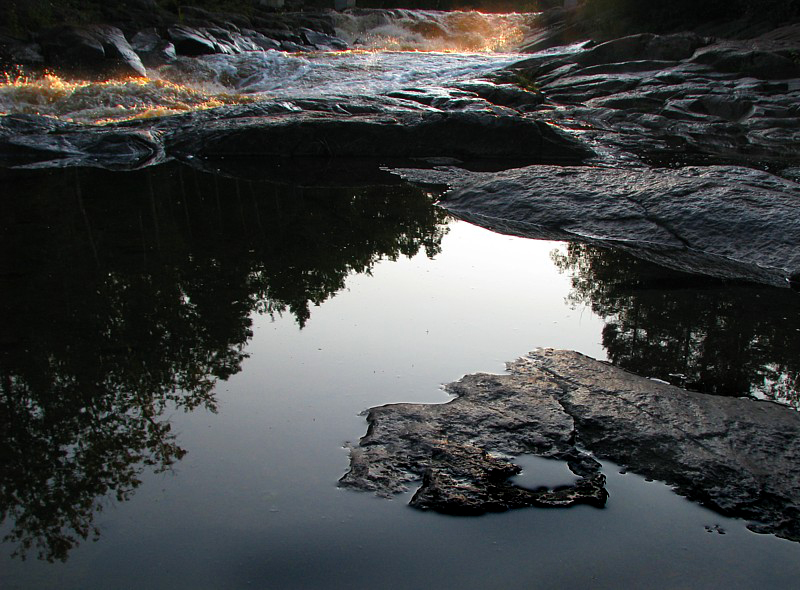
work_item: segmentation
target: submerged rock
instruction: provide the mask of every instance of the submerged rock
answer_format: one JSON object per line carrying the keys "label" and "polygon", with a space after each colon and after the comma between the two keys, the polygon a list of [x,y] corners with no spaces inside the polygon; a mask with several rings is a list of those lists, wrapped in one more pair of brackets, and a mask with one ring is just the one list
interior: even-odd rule
{"label": "submerged rock", "polygon": [[154,29],[139,31],[131,40],[131,46],[137,53],[144,64],[148,67],[157,67],[174,61],[177,57],[175,46],[170,42],[163,39]]}
{"label": "submerged rock", "polygon": [[589,242],[623,248],[635,255],[672,268],[713,276],[751,280],[777,286],[787,286],[788,278],[800,271],[800,222],[796,214],[800,196],[800,184],[768,173],[748,168],[715,166],[672,169],[531,166],[524,168],[492,173],[472,172],[456,169],[397,171],[404,178],[421,183],[450,186],[440,204],[458,216],[495,231],[532,238]]}
{"label": "submerged rock", "polygon": [[[640,377],[572,351],[538,350],[508,365],[509,375],[469,375],[447,387],[457,398],[446,404],[394,404],[370,409],[368,434],[351,451],[351,467],[339,484],[388,496],[405,490],[412,481],[423,481],[411,504],[416,507],[451,513],[470,514],[526,506],[558,506],[584,502],[601,506],[606,499],[600,467],[587,452],[647,477],[664,481],[680,493],[725,515],[749,519],[751,529],[800,542],[800,413],[773,403],[695,393]],[[519,470],[508,457],[523,453],[565,460],[580,479],[576,485],[558,490],[524,490],[507,479]]]}

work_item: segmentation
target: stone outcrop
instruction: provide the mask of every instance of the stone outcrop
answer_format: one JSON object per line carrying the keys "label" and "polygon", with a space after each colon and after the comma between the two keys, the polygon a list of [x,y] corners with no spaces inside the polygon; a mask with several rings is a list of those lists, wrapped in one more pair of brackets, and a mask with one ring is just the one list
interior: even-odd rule
{"label": "stone outcrop", "polygon": [[541,166],[523,168],[493,173],[471,172],[455,168],[435,170],[398,170],[398,174],[417,183],[449,186],[450,190],[441,198],[441,205],[456,215],[493,230],[531,238],[589,242],[626,249],[635,255],[676,269],[725,278],[745,279],[785,287],[790,276],[800,271],[800,226],[796,213],[800,197],[800,184],[751,168],[713,166],[672,169]]}
{"label": "stone outcrop", "polygon": [[135,5],[105,8],[104,24],[71,24],[31,32],[27,35],[0,30],[0,69],[10,73],[38,73],[45,70],[53,70],[60,74],[91,79],[103,79],[147,75],[145,67],[155,67],[173,61],[178,56],[193,57],[214,54],[236,54],[253,51],[275,50],[289,52],[348,49],[347,43],[336,36],[332,16],[324,12],[258,12],[252,16],[216,13],[193,7],[181,7],[180,15],[168,13],[147,0],[142,0]]}
{"label": "stone outcrop", "polygon": [[279,116],[272,119],[239,117],[234,119],[222,118],[199,127],[183,131],[168,143],[168,152],[178,155],[196,155],[210,157],[285,157],[370,158],[386,162],[397,159],[443,157],[455,158],[464,161],[517,159],[521,161],[566,162],[580,161],[591,153],[583,146],[546,124],[518,117],[484,112],[431,112],[410,110],[375,114],[298,113],[289,117]]}
{"label": "stone outcrop", "polygon": [[87,166],[112,170],[132,170],[165,162],[166,158],[161,140],[157,133],[147,130],[121,130],[113,128],[93,129],[90,133],[84,126],[44,117],[25,115],[0,117],[0,165],[36,168],[79,166]]}
{"label": "stone outcrop", "polygon": [[[573,137],[544,122],[525,118],[512,109],[495,108],[472,92],[456,110],[448,111],[393,97],[379,97],[281,100],[221,108],[144,121],[134,121],[100,127],[59,122],[46,117],[19,115],[4,117],[0,126],[0,160],[8,165],[29,166],[83,166],[123,168],[125,164],[124,138],[130,138],[128,167],[132,169],[174,158],[199,164],[231,157],[258,159],[263,167],[310,158],[315,168],[320,161],[362,159],[376,169],[380,166],[429,159],[466,163],[488,160],[500,168],[519,163],[578,163],[591,156],[593,152]],[[113,136],[119,149],[109,152],[101,142]],[[148,151],[152,157],[144,157],[141,148],[144,135],[148,138]]]}
{"label": "stone outcrop", "polygon": [[[473,375],[451,385],[447,389],[458,397],[454,401],[441,405],[394,404],[371,409],[367,416],[369,431],[356,447],[351,448],[351,468],[339,483],[343,486],[372,491],[383,496],[406,491],[410,483],[422,480],[422,485],[411,501],[411,506],[454,514],[475,514],[531,506],[563,507],[585,502],[601,508],[607,497],[599,463],[574,447],[573,420],[563,411],[554,391],[542,396],[536,384],[526,385],[517,392],[510,390],[503,376]],[[521,470],[508,459],[521,453],[533,453],[546,457],[566,461],[581,478],[575,485],[556,489],[525,489],[511,483],[508,479]]]}
{"label": "stone outcrop", "polygon": [[795,27],[785,27],[792,33],[785,36],[774,30],[772,36],[744,41],[719,40],[690,33],[667,35],[640,34],[609,41],[582,51],[573,49],[536,56],[512,66],[498,76],[501,81],[521,83],[536,87],[546,99],[537,111],[547,120],[581,130],[585,138],[616,150],[632,154],[648,163],[665,164],[755,162],[773,167],[796,165],[800,151],[800,128],[796,123],[800,98],[800,40]]}
{"label": "stone outcrop", "polygon": [[74,25],[55,28],[43,32],[38,38],[45,61],[61,71],[90,78],[99,78],[135,76],[146,76],[146,70],[140,58],[128,42],[122,31],[115,27],[104,25],[89,25],[81,26]]}
{"label": "stone outcrop", "polygon": [[[773,403],[695,393],[643,378],[571,351],[538,350],[508,365],[509,375],[470,375],[447,387],[457,398],[443,405],[397,404],[372,408],[367,415],[370,430],[351,451],[351,466],[340,482],[343,486],[389,495],[406,490],[411,482],[423,481],[411,504],[420,508],[468,514],[533,505],[559,506],[581,501],[600,506],[605,498],[596,486],[603,484],[599,466],[592,457],[609,460],[636,473],[671,484],[676,492],[728,516],[747,518],[751,529],[800,542],[800,413]],[[517,470],[512,457],[525,453],[563,460],[580,479],[576,485],[558,490],[525,490],[507,481]],[[566,503],[551,497],[559,493],[568,498]]]}

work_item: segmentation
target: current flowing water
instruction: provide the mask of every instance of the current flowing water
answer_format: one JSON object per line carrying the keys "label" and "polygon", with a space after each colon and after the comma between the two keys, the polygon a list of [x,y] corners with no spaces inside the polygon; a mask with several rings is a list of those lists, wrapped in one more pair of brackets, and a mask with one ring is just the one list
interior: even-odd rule
{"label": "current flowing water", "polygon": [[311,97],[375,95],[409,87],[444,85],[458,80],[478,78],[523,58],[515,51],[529,28],[530,14],[485,15],[475,12],[398,11],[337,14],[337,31],[354,49],[337,52],[288,53],[276,51],[260,51],[231,55],[219,54],[194,58],[180,57],[174,62],[148,71],[148,77],[98,82],[65,79],[51,74],[39,78],[10,80],[0,86],[0,113],[25,113],[40,114],[83,123],[101,123],[129,119],[168,115],[198,109],[291,97]]}

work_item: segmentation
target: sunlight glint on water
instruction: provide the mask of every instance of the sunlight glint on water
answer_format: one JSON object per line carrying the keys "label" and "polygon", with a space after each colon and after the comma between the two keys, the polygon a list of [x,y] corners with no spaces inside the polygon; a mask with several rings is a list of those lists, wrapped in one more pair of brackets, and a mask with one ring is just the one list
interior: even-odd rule
{"label": "sunlight glint on water", "polygon": [[66,79],[50,74],[34,79],[8,79],[0,85],[0,114],[38,114],[75,122],[100,124],[109,122],[177,114],[182,112],[275,99],[314,97],[376,95],[412,86],[443,85],[459,80],[478,78],[522,58],[514,52],[527,29],[528,15],[484,15],[472,12],[393,11],[373,13],[337,15],[337,31],[354,49],[350,51],[292,54],[275,51],[258,51],[232,55],[218,54],[192,58],[180,57],[172,63],[148,70],[148,77],[100,82]]}

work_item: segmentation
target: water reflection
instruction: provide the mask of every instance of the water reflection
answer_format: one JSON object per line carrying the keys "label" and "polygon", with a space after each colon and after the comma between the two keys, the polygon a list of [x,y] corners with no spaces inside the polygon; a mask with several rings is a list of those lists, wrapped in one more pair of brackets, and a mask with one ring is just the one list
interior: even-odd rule
{"label": "water reflection", "polygon": [[553,253],[552,258],[561,271],[572,273],[572,291],[568,300],[574,304],[586,304],[605,319],[602,341],[609,358],[614,364],[642,375],[658,378],[695,390],[724,395],[742,396],[747,395],[774,400],[800,409],[800,356],[800,297],[790,290],[734,283],[672,271],[616,251],[573,242],[565,254]]}
{"label": "water reflection", "polygon": [[439,253],[445,215],[431,206],[431,197],[418,189],[403,187],[370,187],[355,189],[307,189],[228,179],[174,166],[123,174],[95,171],[0,172],[4,190],[0,213],[0,326],[0,513],[20,556],[35,552],[42,559],[63,561],[78,543],[99,533],[93,520],[106,498],[127,499],[135,490],[145,469],[166,470],[185,454],[170,429],[167,410],[215,409],[214,385],[239,371],[251,330],[250,313],[291,313],[301,327],[310,320],[311,310],[343,288],[347,275],[368,272],[379,259]]}

